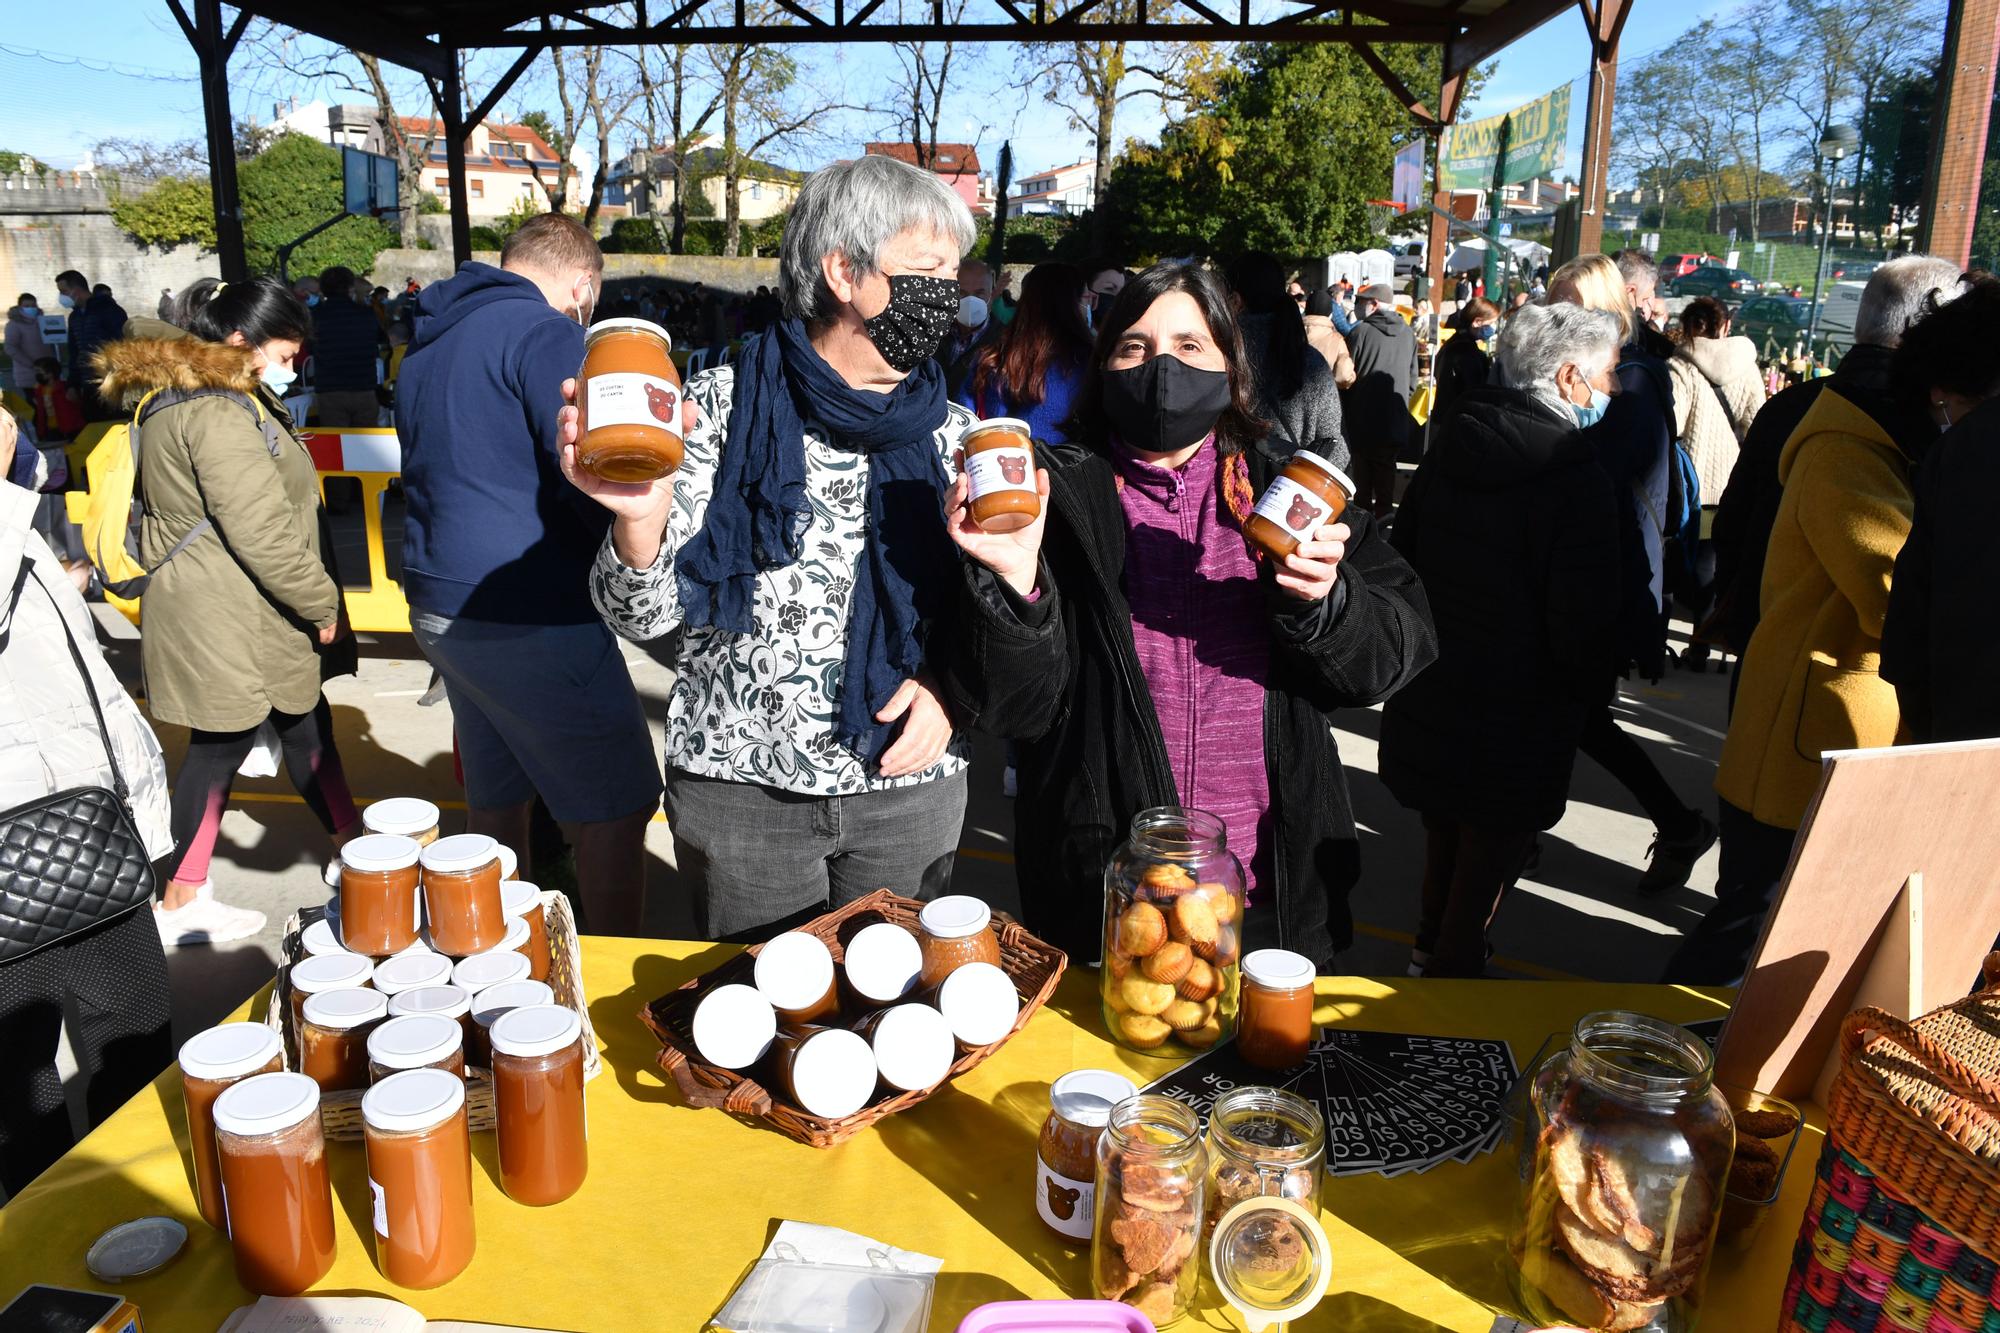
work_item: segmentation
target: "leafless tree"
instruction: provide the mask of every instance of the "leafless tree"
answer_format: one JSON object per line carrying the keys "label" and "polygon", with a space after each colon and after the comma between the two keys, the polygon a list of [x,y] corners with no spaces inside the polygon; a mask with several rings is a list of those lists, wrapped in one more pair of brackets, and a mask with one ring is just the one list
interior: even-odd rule
{"label": "leafless tree", "polygon": [[[694,49],[684,45],[656,47],[660,67],[656,71],[647,48],[638,48],[633,57],[639,82],[645,119],[645,146],[650,153],[667,152],[672,176],[671,228],[668,244],[671,253],[684,252],[689,188],[694,182],[688,164],[722,103],[721,89],[702,80],[702,63],[693,58]],[[663,142],[659,129],[663,120],[668,134]]]}
{"label": "leafless tree", "polygon": [[[911,144],[916,164],[934,170],[944,108],[955,68],[962,78],[977,61],[976,49],[948,39],[938,42],[897,42],[889,44],[898,64],[898,73],[890,79],[889,108],[896,118],[897,134]],[[948,31],[962,21],[970,0],[946,0],[944,15]],[[900,0],[897,13],[899,21],[908,21]]]}

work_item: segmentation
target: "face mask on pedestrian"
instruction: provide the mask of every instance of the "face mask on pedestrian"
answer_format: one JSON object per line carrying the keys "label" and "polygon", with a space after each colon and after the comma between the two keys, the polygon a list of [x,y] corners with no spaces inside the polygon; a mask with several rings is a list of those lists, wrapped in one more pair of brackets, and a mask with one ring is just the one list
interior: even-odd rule
{"label": "face mask on pedestrian", "polygon": [[36,318],[40,316],[40,311],[38,307],[31,305],[24,305],[19,308],[21,313],[28,318]]}
{"label": "face mask on pedestrian", "polygon": [[891,295],[884,310],[864,321],[865,331],[887,363],[898,372],[906,375],[935,353],[955,320],[961,298],[956,280],[923,274],[898,274],[887,277]]}
{"label": "face mask on pedestrian", "polygon": [[315,308],[321,303],[321,294],[316,292],[307,294],[305,299],[305,303],[308,308]]}
{"label": "face mask on pedestrian", "polygon": [[1231,400],[1228,372],[1195,368],[1172,354],[1159,354],[1134,367],[1099,372],[1104,412],[1120,439],[1131,448],[1148,453],[1173,453],[1207,438]]}
{"label": "face mask on pedestrian", "polygon": [[1496,325],[1488,323],[1475,326],[1474,333],[1477,340],[1483,344],[1491,343],[1496,336],[1497,330]]}
{"label": "face mask on pedestrian", "polygon": [[588,277],[579,279],[571,286],[574,303],[571,313],[579,324],[587,328],[594,313],[595,297],[594,283]]}
{"label": "face mask on pedestrian", "polygon": [[75,300],[71,295],[64,293],[59,296],[59,303],[62,308],[66,310],[74,309],[76,304]]}
{"label": "face mask on pedestrian", "polygon": [[[1563,368],[1571,371],[1576,375],[1571,387],[1561,384],[1561,370],[1558,371],[1558,390],[1569,405],[1580,429],[1586,429],[1600,422],[1608,410],[1611,400],[1610,394],[1592,384],[1578,366],[1572,364]],[[1581,384],[1589,393],[1588,403],[1578,405],[1570,395],[1575,384]]]}

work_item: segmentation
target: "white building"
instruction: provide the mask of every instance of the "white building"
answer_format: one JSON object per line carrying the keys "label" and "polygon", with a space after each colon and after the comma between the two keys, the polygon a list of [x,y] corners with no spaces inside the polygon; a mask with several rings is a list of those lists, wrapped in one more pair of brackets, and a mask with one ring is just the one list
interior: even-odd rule
{"label": "white building", "polygon": [[1094,205],[1095,162],[1083,162],[1034,174],[1023,179],[1014,186],[1008,201],[1008,216],[1013,217],[1038,214],[1078,214]]}

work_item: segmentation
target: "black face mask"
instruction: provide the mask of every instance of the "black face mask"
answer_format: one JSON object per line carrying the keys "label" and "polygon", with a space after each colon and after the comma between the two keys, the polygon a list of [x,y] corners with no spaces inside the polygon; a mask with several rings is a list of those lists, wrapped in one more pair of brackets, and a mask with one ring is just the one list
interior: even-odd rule
{"label": "black face mask", "polygon": [[955,322],[961,296],[956,280],[918,274],[901,274],[889,276],[890,301],[881,313],[865,321],[866,332],[889,366],[906,374],[935,353]]}
{"label": "black face mask", "polygon": [[1100,375],[1104,411],[1119,438],[1131,448],[1152,453],[1170,453],[1197,443],[1213,431],[1218,420],[1232,400],[1228,373],[1194,368],[1172,354],[1160,354],[1135,367],[1120,370],[1104,369]]}

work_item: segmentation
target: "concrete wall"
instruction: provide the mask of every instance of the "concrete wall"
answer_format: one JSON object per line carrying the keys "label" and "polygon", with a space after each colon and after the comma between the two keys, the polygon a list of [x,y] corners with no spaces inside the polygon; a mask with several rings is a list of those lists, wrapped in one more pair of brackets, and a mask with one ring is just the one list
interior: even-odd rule
{"label": "concrete wall", "polygon": [[36,294],[45,308],[56,310],[55,273],[74,267],[92,282],[109,284],[117,301],[131,314],[154,315],[162,288],[178,289],[200,277],[216,275],[220,269],[213,253],[190,244],[163,250],[141,244],[122,231],[108,214],[0,214],[0,306],[11,306],[19,292]]}
{"label": "concrete wall", "polygon": [[[614,300],[631,287],[691,287],[699,282],[715,292],[752,294],[759,285],[775,287],[778,280],[778,260],[772,259],[614,254],[605,256],[605,286]],[[410,276],[425,285],[448,277],[454,270],[449,249],[426,250],[390,249],[378,254],[372,282],[398,292]],[[497,265],[498,252],[474,252],[477,260]]]}

